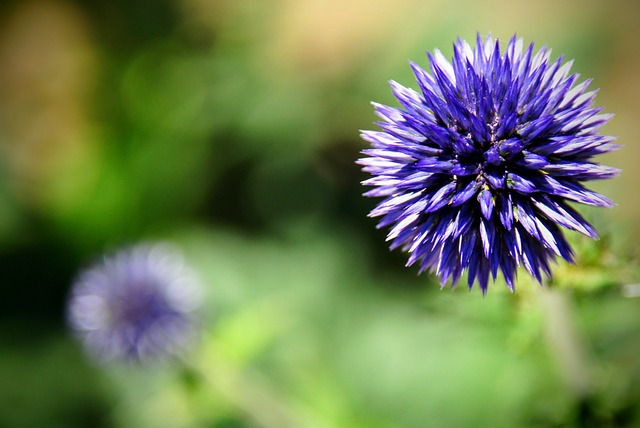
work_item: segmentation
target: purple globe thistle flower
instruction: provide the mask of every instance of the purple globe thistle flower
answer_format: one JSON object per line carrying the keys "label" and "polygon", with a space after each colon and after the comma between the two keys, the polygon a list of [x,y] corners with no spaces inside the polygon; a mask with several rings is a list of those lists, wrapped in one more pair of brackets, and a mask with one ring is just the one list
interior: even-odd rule
{"label": "purple globe thistle flower", "polygon": [[440,276],[442,286],[451,277],[453,287],[466,270],[470,289],[477,278],[482,292],[486,293],[490,273],[495,281],[499,269],[513,291],[517,267],[521,265],[541,283],[543,273],[551,277],[549,263],[556,255],[573,262],[572,250],[564,237],[560,226],[597,239],[594,228],[568,202],[605,207],[614,206],[609,199],[584,187],[582,181],[610,178],[618,174],[617,169],[597,164],[591,159],[596,155],[614,150],[614,138],[598,135],[598,129],[612,117],[591,106],[597,91],[587,91],[590,79],[575,85],[579,75],[570,73],[571,61],[563,64],[562,56],[552,63],[549,49],[544,48],[533,54],[533,44],[523,51],[523,40],[512,37],[503,53],[498,41],[489,36],[484,42],[478,34],[476,49],[460,39],[456,41],[451,64],[438,50],[429,55],[431,74],[411,62],[421,94],[392,81],[390,86],[403,108],[394,108],[373,102],[382,131],[362,131],[362,138],[373,145],[358,162],[372,177],[362,184],[375,187],[364,196],[386,198],[370,213],[370,217],[381,217],[378,228],[392,226],[387,238],[392,250],[399,247],[409,253],[408,266],[418,262],[421,272],[428,269]]}
{"label": "purple globe thistle flower", "polygon": [[150,245],[146,244],[124,249],[82,272],[72,287],[68,307],[68,318],[71,326],[82,340],[88,352],[102,361],[119,360],[138,361],[174,355],[192,344],[197,332],[197,318],[195,313],[200,303],[200,289],[194,273],[186,265],[176,250],[166,245]]}

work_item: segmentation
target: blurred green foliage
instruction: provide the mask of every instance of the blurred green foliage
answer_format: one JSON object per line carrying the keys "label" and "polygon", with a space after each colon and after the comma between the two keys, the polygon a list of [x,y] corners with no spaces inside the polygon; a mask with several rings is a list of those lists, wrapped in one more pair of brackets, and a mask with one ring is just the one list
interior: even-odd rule
{"label": "blurred green foliage", "polygon": [[[394,104],[386,80],[394,79],[413,87],[407,58],[425,65],[424,51],[439,47],[448,56],[455,37],[474,38],[476,31],[507,39],[514,33],[576,59],[574,68],[602,88],[598,101],[618,115],[607,130],[632,147],[637,116],[638,70],[638,6],[630,0],[615,3],[542,1],[533,4],[424,1],[306,0],[302,1],[144,0],[107,2],[36,0],[0,4],[0,263],[4,283],[0,309],[0,427],[217,427],[343,427],[631,427],[640,425],[640,309],[639,305],[637,173],[638,148],[630,147],[607,158],[607,163],[626,169],[622,179],[597,185],[621,204],[611,212],[586,213],[603,233],[600,242],[570,235],[578,254],[577,265],[558,264],[552,290],[568,298],[567,312],[551,314],[539,286],[522,275],[514,295],[498,282],[485,298],[476,290],[440,290],[433,278],[403,267],[404,256],[387,250],[383,234],[366,215],[375,202],[360,197],[362,175],[354,163],[363,144],[356,135],[375,121],[369,100]],[[201,346],[183,360],[144,366],[95,366],[84,354],[64,324],[66,292],[77,271],[106,251],[130,243],[156,238],[177,243],[200,274],[207,289]],[[586,391],[572,389],[561,350],[553,345],[555,326],[547,326],[555,314],[579,340]]]}

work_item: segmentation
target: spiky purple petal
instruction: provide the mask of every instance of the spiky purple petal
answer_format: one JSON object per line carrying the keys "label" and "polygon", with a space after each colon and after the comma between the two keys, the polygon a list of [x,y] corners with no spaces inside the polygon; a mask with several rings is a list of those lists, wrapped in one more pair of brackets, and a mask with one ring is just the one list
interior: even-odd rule
{"label": "spiky purple petal", "polygon": [[502,52],[499,42],[490,36],[484,40],[478,35],[475,49],[459,38],[454,44],[451,63],[437,50],[428,54],[429,72],[414,63],[410,64],[418,84],[419,92],[393,81],[389,83],[402,108],[396,108],[374,103],[381,131],[362,131],[362,138],[372,145],[358,162],[372,177],[362,183],[373,188],[364,195],[385,198],[369,215],[381,218],[378,227],[391,227],[388,237],[391,249],[400,248],[409,253],[408,265],[418,264],[420,272],[428,270],[440,276],[443,285],[450,279],[456,284],[463,272],[467,271],[470,288],[477,280],[482,291],[486,292],[490,275],[494,279],[500,270],[509,288],[514,288],[517,267],[522,266],[539,281],[551,273],[549,262],[557,256],[572,262],[573,254],[559,226],[596,238],[595,230],[568,202],[607,207],[614,205],[609,199],[584,187],[583,181],[615,177],[620,170],[594,163],[593,156],[617,149],[613,138],[598,135],[598,129],[612,117],[593,105],[596,90],[587,91],[590,79],[576,84],[579,76],[570,72],[572,61],[564,62],[563,57],[551,62],[549,49],[543,48],[534,54],[532,43],[525,50],[523,41],[514,36]]}

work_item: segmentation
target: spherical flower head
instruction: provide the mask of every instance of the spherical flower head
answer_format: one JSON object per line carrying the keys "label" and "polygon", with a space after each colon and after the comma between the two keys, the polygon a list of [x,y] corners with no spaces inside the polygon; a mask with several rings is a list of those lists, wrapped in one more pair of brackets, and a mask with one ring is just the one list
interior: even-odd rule
{"label": "spherical flower head", "polygon": [[442,285],[451,277],[453,287],[466,270],[470,289],[477,280],[482,291],[486,293],[490,274],[495,281],[499,269],[508,285],[513,291],[517,267],[521,265],[541,283],[543,274],[551,276],[549,262],[559,256],[572,263],[573,255],[560,227],[577,231],[592,238],[598,238],[594,228],[570,206],[570,202],[606,207],[614,206],[609,199],[584,187],[583,181],[609,178],[619,174],[617,169],[596,164],[592,157],[615,149],[614,138],[598,135],[598,129],[612,117],[601,113],[601,107],[592,107],[596,91],[588,91],[590,79],[577,84],[579,75],[570,73],[571,62],[563,63],[563,57],[551,62],[549,49],[543,48],[534,54],[532,44],[524,51],[522,39],[512,38],[503,52],[498,41],[489,36],[483,41],[479,35],[475,49],[458,38],[451,63],[438,51],[428,53],[431,73],[411,63],[420,93],[391,81],[392,90],[402,107],[396,108],[374,103],[382,131],[362,131],[362,138],[372,145],[358,162],[372,177],[362,184],[375,187],[364,196],[385,198],[369,215],[381,218],[378,227],[392,226],[388,236],[392,249],[399,248],[409,253],[408,266],[418,262],[421,272],[427,269],[440,276]]}
{"label": "spherical flower head", "polygon": [[69,324],[82,340],[89,354],[101,361],[122,360],[134,362],[172,356],[189,347],[197,335],[197,310],[201,300],[199,284],[193,271],[187,267],[177,250],[166,244],[143,244],[120,251],[82,272],[72,287],[68,307]]}

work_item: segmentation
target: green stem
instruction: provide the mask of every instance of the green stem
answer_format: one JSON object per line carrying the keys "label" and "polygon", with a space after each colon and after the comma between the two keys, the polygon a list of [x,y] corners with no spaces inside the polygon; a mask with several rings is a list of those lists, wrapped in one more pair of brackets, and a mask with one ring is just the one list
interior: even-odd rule
{"label": "green stem", "polygon": [[184,364],[196,373],[201,380],[210,388],[218,393],[231,404],[243,413],[257,426],[264,428],[297,428],[302,426],[299,416],[285,403],[277,398],[281,395],[272,387],[268,381],[257,373],[248,371],[226,360],[215,352],[207,352],[193,359],[183,360]]}
{"label": "green stem", "polygon": [[570,296],[553,288],[549,285],[544,285],[538,294],[540,303],[545,316],[545,328],[550,350],[554,357],[566,384],[578,400],[583,399],[589,396],[593,387],[590,366],[588,359],[584,340],[577,329],[574,322]]}

